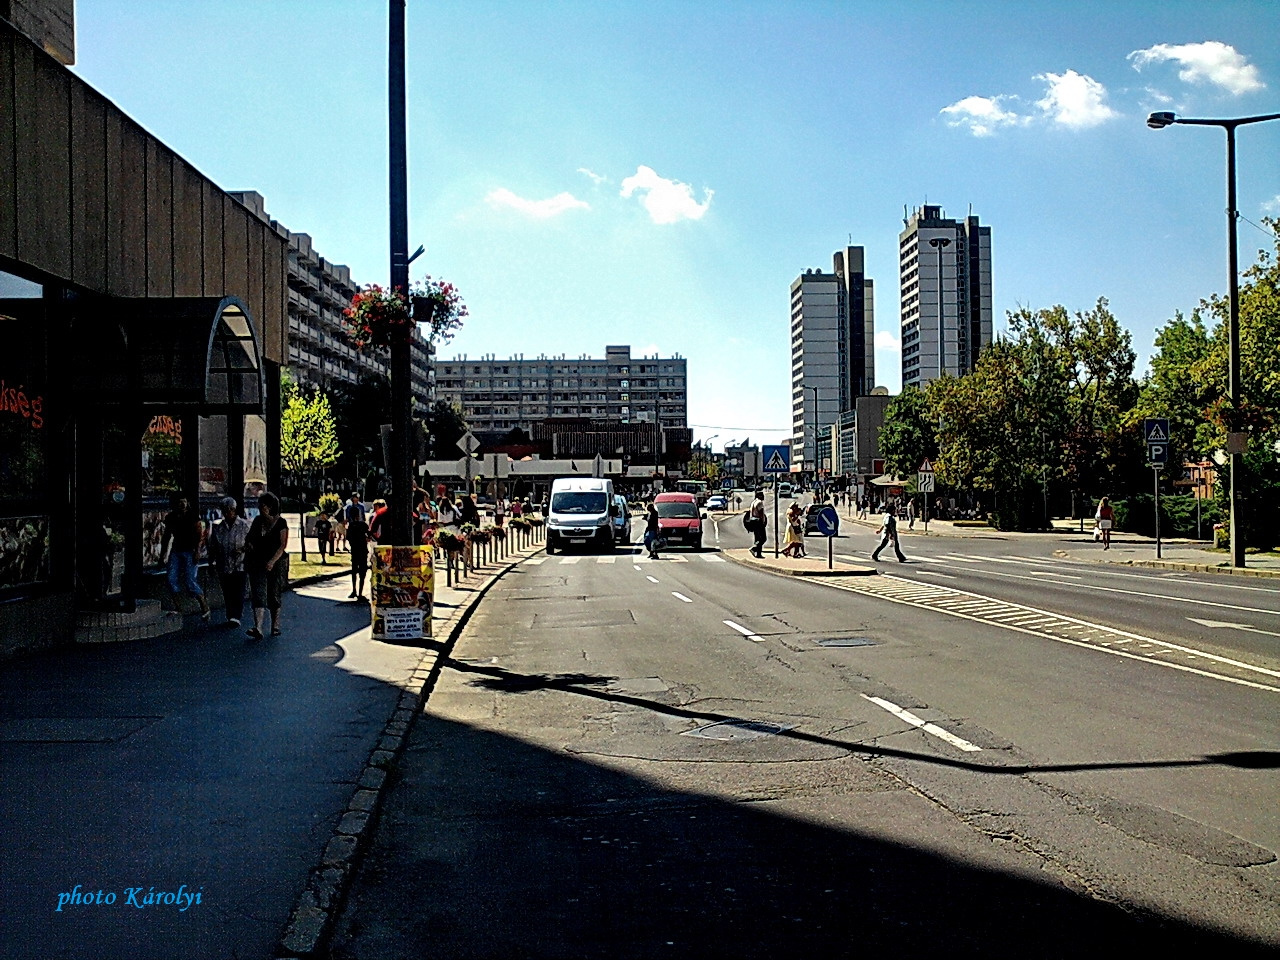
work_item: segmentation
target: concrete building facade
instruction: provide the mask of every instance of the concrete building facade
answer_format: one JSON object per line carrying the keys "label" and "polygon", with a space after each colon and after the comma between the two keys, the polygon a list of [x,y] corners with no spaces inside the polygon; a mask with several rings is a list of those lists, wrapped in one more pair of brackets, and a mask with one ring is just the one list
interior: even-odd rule
{"label": "concrete building facade", "polygon": [[660,425],[667,429],[687,428],[687,359],[680,357],[632,357],[630,346],[607,346],[604,358],[552,356],[498,358],[492,354],[473,359],[464,355],[436,362],[436,398],[456,406],[474,431],[507,432],[518,427],[533,435],[535,423],[558,418],[579,418]]}
{"label": "concrete building facade", "polygon": [[904,219],[904,229],[900,234],[900,307],[902,374],[902,387],[920,387],[944,373],[958,377],[974,370],[980,352],[992,342],[992,322],[991,230],[972,215],[960,220],[946,218],[940,206],[924,205]]}
{"label": "concrete building facade", "polygon": [[842,411],[852,408],[857,397],[869,394],[874,387],[874,284],[865,274],[863,247],[849,246],[833,255],[833,271],[807,270],[791,284],[792,472],[813,474],[819,466],[815,443],[837,419]]}
{"label": "concrete building facade", "polygon": [[[287,307],[290,338],[288,369],[298,384],[315,386],[326,392],[339,384],[355,385],[364,376],[387,377],[389,373],[389,351],[382,349],[361,351],[352,346],[344,332],[342,314],[360,287],[351,277],[349,266],[331,262],[314,250],[311,235],[291,231],[266,213],[264,197],[255,191],[234,191],[229,193],[288,243]],[[410,346],[414,404],[424,411],[433,400],[432,346],[416,329]]]}

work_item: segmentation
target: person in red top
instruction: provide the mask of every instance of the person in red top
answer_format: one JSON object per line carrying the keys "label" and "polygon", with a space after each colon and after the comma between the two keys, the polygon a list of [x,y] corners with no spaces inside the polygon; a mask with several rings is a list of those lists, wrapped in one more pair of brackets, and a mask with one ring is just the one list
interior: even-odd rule
{"label": "person in red top", "polygon": [[369,539],[375,543],[380,542],[386,531],[387,502],[383,499],[376,499],[373,504],[374,510],[369,522]]}
{"label": "person in red top", "polygon": [[1103,497],[1100,502],[1095,517],[1098,529],[1101,533],[1104,551],[1109,549],[1114,512],[1108,497]]}

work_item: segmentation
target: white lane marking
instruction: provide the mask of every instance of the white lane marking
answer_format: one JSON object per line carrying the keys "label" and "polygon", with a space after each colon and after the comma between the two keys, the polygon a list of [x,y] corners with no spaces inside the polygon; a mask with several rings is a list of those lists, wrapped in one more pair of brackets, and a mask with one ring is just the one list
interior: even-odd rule
{"label": "white lane marking", "polygon": [[922,570],[917,572],[922,575],[947,579],[958,579],[956,576],[935,571],[927,570]]}
{"label": "white lane marking", "polygon": [[1267,631],[1244,624],[1239,623],[1218,621],[1188,617],[1187,619],[1200,625],[1212,628],[1232,628],[1244,631],[1275,637],[1280,637],[1280,632]]}
{"label": "white lane marking", "polygon": [[940,559],[948,561],[956,561],[966,563],[980,563],[980,560],[971,558],[970,557],[951,554],[943,555]]}
{"label": "white lane marking", "polygon": [[524,562],[531,565],[539,565],[545,562],[549,558],[545,557],[538,557],[536,558],[529,558]]}
{"label": "white lane marking", "polygon": [[694,602],[690,598],[678,592],[673,591],[672,595],[683,602],[690,603]]}
{"label": "white lane marking", "polygon": [[881,698],[860,694],[863,698],[881,707],[905,722],[921,729],[939,738],[965,752],[980,752],[981,748],[959,737],[932,723],[927,722],[899,706]]}
{"label": "white lane marking", "polygon": [[633,566],[634,570],[639,571],[642,569],[638,564],[633,564]]}
{"label": "white lane marking", "polygon": [[652,576],[646,576],[647,580],[655,584],[660,582],[658,579]]}
{"label": "white lane marking", "polygon": [[723,557],[709,554],[702,557],[707,562],[726,562]]}
{"label": "white lane marking", "polygon": [[607,556],[597,557],[597,564],[612,564],[616,562],[617,557]]}
{"label": "white lane marking", "polygon": [[753,633],[747,628],[730,620],[723,620],[722,622],[745,637],[755,642],[763,642],[763,639]]}
{"label": "white lane marking", "polygon": [[583,558],[579,557],[562,557],[560,561],[561,564],[576,564]]}

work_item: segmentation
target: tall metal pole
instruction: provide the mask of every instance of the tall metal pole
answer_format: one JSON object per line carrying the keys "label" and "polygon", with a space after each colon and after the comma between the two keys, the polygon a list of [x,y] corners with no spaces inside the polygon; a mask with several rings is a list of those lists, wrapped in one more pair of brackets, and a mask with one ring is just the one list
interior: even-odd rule
{"label": "tall metal pole", "polygon": [[943,249],[951,244],[950,238],[936,237],[929,241],[930,245],[934,247],[937,252],[938,284],[938,378],[942,377],[945,371],[945,337],[944,314],[943,277]]}
{"label": "tall metal pole", "polygon": [[[1228,124],[1226,128],[1227,140],[1227,205],[1228,233],[1229,309],[1229,375],[1228,392],[1231,403],[1231,432],[1240,431],[1239,416],[1241,396],[1239,342],[1239,309],[1235,154],[1235,126]],[[1232,567],[1243,568],[1245,564],[1244,544],[1238,524],[1241,457],[1233,443],[1228,452],[1230,477],[1229,500],[1229,531]]]}
{"label": "tall metal pole", "polygon": [[[389,0],[388,75],[390,286],[409,296],[407,167],[405,0]],[[413,483],[411,457],[412,406],[411,339],[413,325],[409,324],[403,336],[393,337],[390,362],[392,413],[391,463],[388,471],[392,485],[388,506],[390,544],[411,545],[413,528],[411,515]]]}
{"label": "tall metal pole", "polygon": [[1230,119],[1180,118],[1171,112],[1155,112],[1148,117],[1147,125],[1153,129],[1162,129],[1173,124],[1212,126],[1222,127],[1227,133],[1227,216],[1228,220],[1229,362],[1228,396],[1231,406],[1231,422],[1228,426],[1227,448],[1229,472],[1229,530],[1232,567],[1245,567],[1245,548],[1239,527],[1239,506],[1241,454],[1247,443],[1239,417],[1241,399],[1239,336],[1239,310],[1236,177],[1235,172],[1235,131],[1238,126],[1280,119],[1280,113]]}

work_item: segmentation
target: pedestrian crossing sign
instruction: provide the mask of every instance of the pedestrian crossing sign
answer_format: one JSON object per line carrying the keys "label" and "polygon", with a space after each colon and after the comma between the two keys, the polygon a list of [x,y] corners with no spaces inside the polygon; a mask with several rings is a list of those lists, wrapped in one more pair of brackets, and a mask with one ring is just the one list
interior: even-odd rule
{"label": "pedestrian crossing sign", "polygon": [[782,445],[762,445],[763,473],[786,473],[790,472],[789,455],[789,449]]}
{"label": "pedestrian crossing sign", "polygon": [[1145,439],[1148,444],[1159,443],[1167,443],[1169,439],[1169,422],[1167,418],[1146,418],[1144,422],[1144,431]]}

